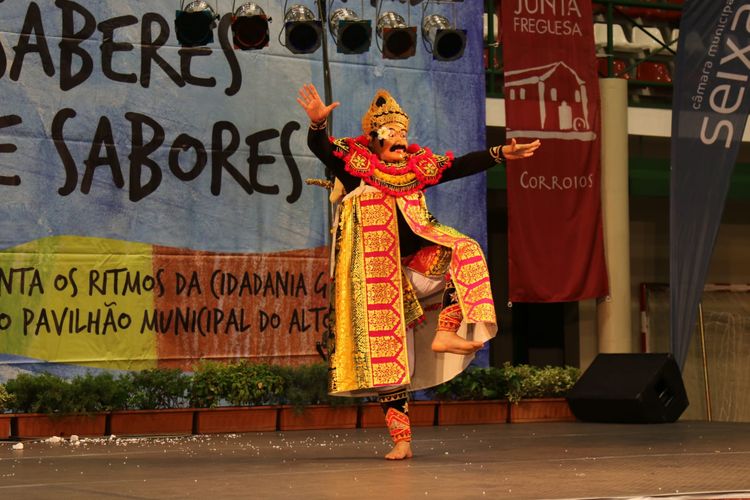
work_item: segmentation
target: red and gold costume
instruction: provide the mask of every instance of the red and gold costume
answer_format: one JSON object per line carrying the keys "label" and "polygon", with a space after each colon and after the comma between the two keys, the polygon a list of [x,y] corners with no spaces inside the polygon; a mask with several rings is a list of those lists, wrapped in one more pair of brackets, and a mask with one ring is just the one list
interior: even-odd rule
{"label": "red and gold costume", "polygon": [[[500,161],[496,153],[481,151],[454,159],[452,154],[438,155],[426,148],[410,145],[405,160],[397,163],[383,162],[368,146],[370,139],[367,134],[356,138],[329,139],[323,127],[313,125],[309,132],[308,143],[312,151],[330,168],[345,187],[347,194],[339,204],[335,239],[333,311],[333,346],[329,346],[331,374],[329,390],[334,395],[360,395],[376,393],[380,388],[407,386],[412,390],[434,386],[455,376],[467,366],[473,356],[433,352],[429,348],[433,331],[416,331],[414,366],[410,366],[407,343],[407,329],[424,318],[425,311],[404,271],[404,260],[421,274],[428,276],[451,275],[460,314],[453,306],[441,321],[457,322],[459,336],[486,342],[496,333],[496,320],[487,267],[482,250],[474,240],[437,221],[428,211],[423,191],[430,186],[485,170]],[[408,126],[408,118],[388,92],[378,91],[368,112],[363,119],[363,130],[369,134],[388,123],[396,122]]]}
{"label": "red and gold costume", "polygon": [[[311,124],[308,139],[309,148],[332,171],[347,193],[338,203],[334,240],[331,342],[329,346],[330,377],[329,388],[331,394],[357,396],[379,394],[394,441],[410,439],[405,391],[430,387],[451,379],[467,367],[473,356],[432,352],[431,345],[439,314],[439,326],[470,340],[487,341],[496,334],[496,319],[487,267],[483,253],[476,241],[437,221],[428,211],[423,191],[431,186],[483,171],[503,160],[498,148],[475,152],[455,159],[450,152],[440,155],[416,145],[409,146],[402,162],[384,162],[369,146],[386,124],[395,123],[408,128],[408,117],[388,93],[380,90],[363,120],[364,135],[356,138],[328,138],[324,124]],[[441,287],[422,304],[423,286],[416,284],[425,280]]]}

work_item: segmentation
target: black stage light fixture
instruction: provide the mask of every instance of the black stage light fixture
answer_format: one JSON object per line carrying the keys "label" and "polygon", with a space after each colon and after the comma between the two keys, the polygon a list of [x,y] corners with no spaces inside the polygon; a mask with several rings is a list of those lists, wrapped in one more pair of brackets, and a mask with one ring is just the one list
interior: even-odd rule
{"label": "black stage light fixture", "polygon": [[267,17],[262,8],[255,3],[248,2],[243,4],[234,11],[232,22],[233,41],[235,48],[243,50],[253,50],[262,48],[268,46],[269,42],[269,23],[271,19]]}
{"label": "black stage light fixture", "polygon": [[387,59],[405,59],[414,55],[416,50],[416,26],[407,26],[403,17],[395,12],[388,11],[383,13],[378,19],[377,24],[377,35],[382,38],[383,45],[382,49],[383,57]]}
{"label": "black stage light fixture", "polygon": [[453,61],[459,59],[463,55],[466,44],[466,30],[459,30],[452,27],[448,19],[436,14],[423,17],[422,28],[422,35],[425,40],[429,42],[432,48],[433,59],[441,61]]}
{"label": "black stage light fixture", "polygon": [[353,10],[346,8],[340,8],[333,11],[329,18],[329,28],[337,46],[337,52],[348,54],[360,54],[368,51],[371,43],[372,35],[371,21],[367,20],[361,20]]}
{"label": "black stage light fixture", "polygon": [[294,5],[285,12],[284,26],[286,46],[292,53],[299,54],[314,53],[320,46],[323,33],[322,26],[322,22],[316,18],[310,9],[302,5]]}
{"label": "black stage light fixture", "polygon": [[179,43],[183,46],[191,47],[208,45],[214,41],[213,30],[219,17],[211,6],[205,0],[196,0],[189,3],[180,10],[176,10],[175,25],[176,35]]}

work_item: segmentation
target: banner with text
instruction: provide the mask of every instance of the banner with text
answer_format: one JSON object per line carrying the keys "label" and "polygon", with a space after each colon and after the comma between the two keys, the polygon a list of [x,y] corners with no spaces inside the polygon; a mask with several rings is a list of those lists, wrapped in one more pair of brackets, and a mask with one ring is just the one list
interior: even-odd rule
{"label": "banner with text", "polygon": [[510,300],[522,302],[547,302],[572,301],[607,295],[608,285],[603,245],[600,194],[600,104],[594,49],[591,2],[576,0],[555,0],[550,2],[504,1],[502,7],[505,80],[506,137],[523,142],[540,139],[543,145],[532,158],[509,166],[507,172]]}
{"label": "banner with text", "polygon": [[750,48],[750,0],[726,0],[707,2],[696,0],[687,0],[683,6],[674,82],[671,155],[670,220],[670,323],[672,351],[681,368],[686,360],[701,298],[734,166],[750,109],[750,96],[746,95],[750,74],[750,60],[747,53]]}
{"label": "banner with text", "polygon": [[[232,13],[221,10],[206,47],[180,47],[174,30],[176,2],[132,0],[42,0],[26,2],[0,0],[0,367],[0,382],[22,371],[47,370],[70,376],[88,369],[140,369],[166,365],[189,369],[199,359],[247,359],[280,363],[320,361],[315,345],[326,329],[328,305],[328,192],[303,180],[325,177],[324,168],[306,148],[307,117],[296,101],[298,88],[311,81],[323,92],[322,47],[311,54],[294,54],[283,45],[283,1],[263,5],[270,22],[269,45],[258,50],[238,51],[232,43]],[[377,88],[387,88],[411,115],[410,140],[438,151],[454,150],[457,155],[484,148],[484,98],[481,33],[470,29],[463,58],[450,62],[436,61],[424,49],[405,60],[384,60],[375,43],[363,54],[338,53],[330,43],[332,98],[342,103],[334,112],[334,136],[359,136],[361,119]],[[430,205],[438,219],[486,242],[485,176],[475,176],[429,190]],[[463,5],[462,22],[481,24],[482,5]],[[453,205],[458,196],[475,217],[468,220]],[[369,5],[361,17],[374,20],[376,8]],[[436,6],[437,14],[450,15],[450,6]]]}

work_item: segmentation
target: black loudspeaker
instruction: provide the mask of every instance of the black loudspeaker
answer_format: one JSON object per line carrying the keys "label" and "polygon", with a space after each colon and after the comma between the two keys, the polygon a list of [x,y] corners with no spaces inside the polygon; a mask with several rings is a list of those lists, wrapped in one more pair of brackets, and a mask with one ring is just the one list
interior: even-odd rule
{"label": "black loudspeaker", "polygon": [[671,354],[599,354],[577,382],[568,393],[567,398],[571,411],[579,420],[593,422],[634,423],[652,423],[673,422],[677,420],[689,404],[679,368]]}

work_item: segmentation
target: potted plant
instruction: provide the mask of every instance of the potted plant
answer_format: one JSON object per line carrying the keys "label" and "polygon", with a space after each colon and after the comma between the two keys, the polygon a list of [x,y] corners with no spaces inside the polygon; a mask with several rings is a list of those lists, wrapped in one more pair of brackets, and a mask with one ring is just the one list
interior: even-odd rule
{"label": "potted plant", "polygon": [[3,384],[0,384],[0,439],[6,439],[10,437],[11,425],[11,416],[5,413],[11,401],[11,398]]}
{"label": "potted plant", "polygon": [[508,417],[508,403],[506,396],[508,385],[504,372],[501,368],[493,367],[485,368],[469,368],[451,380],[435,388],[435,395],[440,401],[437,420],[439,425],[505,423]]}
{"label": "potted plant", "polygon": [[328,368],[326,364],[318,363],[293,367],[282,367],[281,372],[286,381],[285,404],[280,407],[279,430],[356,428],[357,423],[357,399],[328,396]]}
{"label": "potted plant", "polygon": [[203,361],[196,366],[191,380],[190,391],[190,401],[192,406],[196,408],[196,432],[202,433],[275,431],[277,427],[277,404],[284,391],[285,383],[279,369],[263,364],[253,364],[243,360],[239,363],[228,364],[210,361]]}
{"label": "potted plant", "polygon": [[17,413],[13,416],[11,434],[20,437],[39,437],[79,435],[86,436],[100,436],[106,433],[106,411],[118,406],[123,402],[126,394],[112,374],[106,373],[95,375],[90,373],[67,380],[49,373],[23,374],[7,382],[6,388],[12,399],[9,407]]}
{"label": "potted plant", "polygon": [[193,409],[186,408],[188,400],[187,396],[190,378],[178,369],[155,368],[147,370],[132,372],[122,376],[120,380],[130,391],[124,410],[111,411],[108,433],[118,435],[177,434],[193,434]]}
{"label": "potted plant", "polygon": [[509,382],[508,398],[511,402],[509,422],[571,421],[575,419],[564,396],[575,383],[580,375],[580,369],[568,366],[564,367],[536,367],[528,365],[513,366],[506,364],[503,368],[506,372],[506,377]]}

